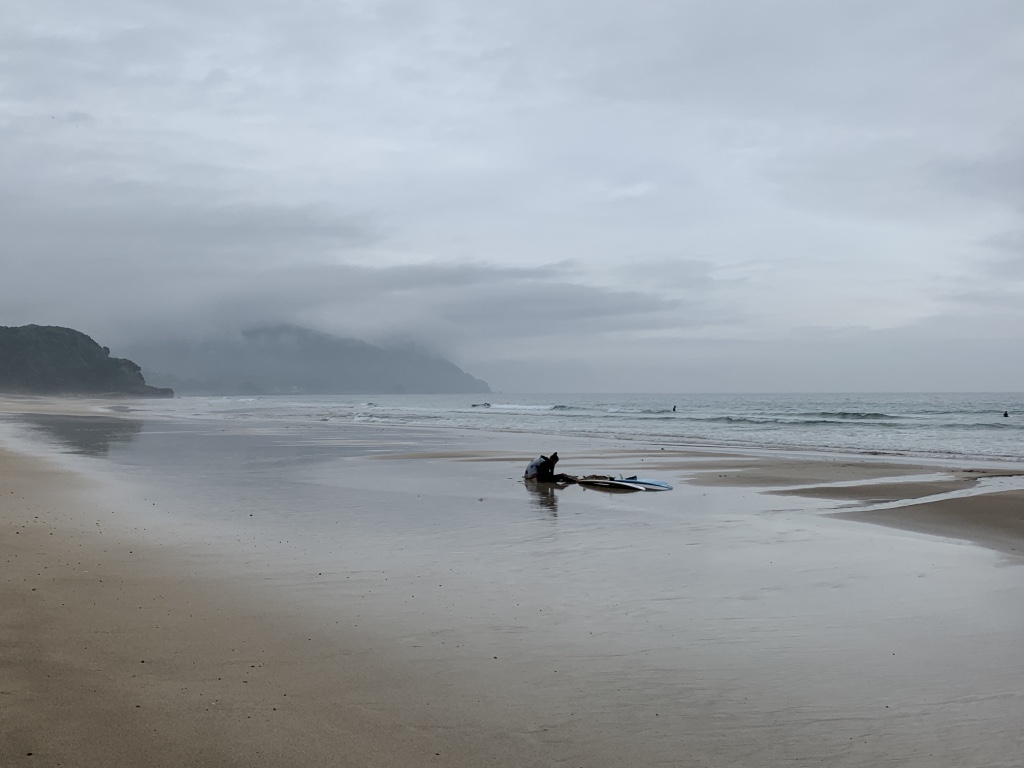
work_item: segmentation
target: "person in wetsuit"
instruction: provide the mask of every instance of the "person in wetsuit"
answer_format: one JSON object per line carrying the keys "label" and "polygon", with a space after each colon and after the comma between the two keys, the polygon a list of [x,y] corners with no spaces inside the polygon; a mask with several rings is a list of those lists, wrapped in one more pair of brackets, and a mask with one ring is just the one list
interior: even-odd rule
{"label": "person in wetsuit", "polygon": [[550,455],[550,457],[542,455],[530,462],[524,473],[524,479],[540,482],[566,482],[570,483],[575,482],[575,478],[569,475],[563,474],[557,474],[554,472],[555,466],[559,460],[557,452]]}

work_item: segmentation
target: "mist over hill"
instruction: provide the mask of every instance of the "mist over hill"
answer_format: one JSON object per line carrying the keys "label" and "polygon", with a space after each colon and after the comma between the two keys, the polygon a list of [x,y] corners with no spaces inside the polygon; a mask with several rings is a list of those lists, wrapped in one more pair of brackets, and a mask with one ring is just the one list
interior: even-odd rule
{"label": "mist over hill", "polygon": [[464,372],[448,360],[412,349],[385,349],[357,339],[343,338],[296,326],[280,325],[246,331],[240,338],[197,341],[174,340],[132,345],[129,352],[141,365],[150,381],[173,387],[180,394],[388,394],[487,393],[491,391],[487,383]]}

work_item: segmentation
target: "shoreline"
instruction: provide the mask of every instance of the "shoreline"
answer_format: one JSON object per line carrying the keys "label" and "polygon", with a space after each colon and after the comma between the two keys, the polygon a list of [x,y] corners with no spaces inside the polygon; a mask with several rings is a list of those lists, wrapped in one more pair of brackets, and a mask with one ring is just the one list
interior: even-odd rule
{"label": "shoreline", "polygon": [[[881,713],[865,720],[864,703],[841,709],[827,738],[797,714],[813,697],[745,657],[730,614],[718,614],[751,587],[743,575],[703,608],[688,597],[687,612],[704,611],[700,625],[718,639],[706,647],[685,642],[683,688],[657,688],[658,671],[678,651],[649,648],[634,612],[588,615],[571,588],[559,598],[558,580],[527,570],[508,578],[523,590],[504,594],[496,617],[450,629],[453,598],[440,590],[425,606],[379,592],[393,569],[359,577],[377,596],[374,609],[351,589],[336,590],[331,613],[322,616],[305,601],[288,602],[296,577],[222,568],[213,555],[149,532],[107,523],[121,514],[100,483],[62,461],[0,448],[0,544],[5,566],[0,598],[7,608],[3,624],[1,756],[10,765],[154,766],[213,765],[235,766],[546,765],[575,761],[587,766],[728,764],[758,748],[771,763],[765,728],[784,749],[780,761],[858,765],[876,762],[878,753],[845,752],[846,733],[889,728]],[[1024,532],[1016,517],[1020,491],[927,502],[925,491],[964,490],[995,470],[962,469],[938,479],[935,466],[829,456],[822,461],[788,455],[754,456],[726,451],[635,449],[610,442],[574,441],[565,469],[612,467],[624,457],[687,485],[670,494],[642,494],[650,522],[704,498],[717,499],[692,530],[736,530],[733,546],[745,546],[752,533],[730,520],[749,508],[748,523],[765,524],[770,556],[775,520],[791,520],[795,532],[822,518],[867,521],[854,540],[896,543],[892,528],[974,542],[1015,558]],[[526,455],[511,441],[497,437],[475,449],[429,445],[356,459],[355,481],[373,499],[388,468],[406,464],[416,481],[410,498],[437,497],[426,509],[469,508],[525,493],[515,478]],[[574,522],[635,515],[636,502],[595,493],[525,494],[539,521],[560,523],[562,548]],[[870,657],[871,638],[852,648],[809,613],[800,627],[813,657],[832,645]],[[559,638],[572,623],[621,637],[598,654]],[[909,756],[935,751],[922,734],[887,734]],[[448,495],[451,479],[466,471],[483,489],[463,491],[464,503]],[[535,590],[557,591],[541,614],[528,615],[525,598]],[[958,759],[907,761],[908,765],[957,765],[980,746],[947,747]],[[795,570],[793,607],[818,593]],[[901,494],[912,506],[872,511],[867,505]],[[809,659],[795,647],[777,659],[799,671]],[[994,559],[980,553],[965,558],[972,572],[986,573]],[[761,596],[737,616],[756,628]],[[780,577],[767,560],[753,572],[771,583]],[[671,652],[651,670],[638,660]],[[615,537],[583,540],[607,549]],[[341,561],[337,581],[358,564]],[[899,563],[883,584],[904,578]],[[822,670],[846,680],[825,657]],[[856,695],[870,702],[877,694],[867,688]],[[847,534],[824,528],[840,544]],[[474,649],[455,651],[444,639]],[[536,543],[515,554],[528,559]]]}
{"label": "shoreline", "polygon": [[[801,413],[797,417],[821,416],[826,420],[789,423],[784,400],[776,405],[741,403],[735,407],[752,409],[744,415],[700,415],[717,396],[693,395],[695,412],[650,420],[638,414],[655,414],[662,397],[638,396],[642,404],[597,402],[592,395],[513,395],[513,403],[497,406],[494,414],[467,407],[461,396],[367,396],[188,396],[165,399],[112,400],[89,396],[0,395],[0,412],[75,413],[93,415],[116,413],[159,421],[220,419],[315,426],[312,422],[331,422],[321,426],[334,427],[348,423],[376,424],[387,429],[416,428],[450,430],[455,433],[516,435],[547,440],[601,441],[619,443],[622,450],[646,451],[640,446],[683,447],[694,452],[774,456],[778,455],[842,457],[859,462],[883,461],[942,466],[963,464],[1024,468],[1024,455],[1015,436],[1017,427],[985,410],[950,411],[955,423],[936,423],[928,406],[921,413],[905,414],[898,394],[895,402],[859,407],[890,408],[895,415],[885,412],[847,413],[843,410]],[[890,426],[910,417],[911,431],[925,440],[892,439],[892,432],[867,433],[861,420],[875,417]],[[788,438],[772,438],[773,430],[747,429],[748,423],[759,424],[781,424]],[[951,395],[946,407],[979,408],[978,402],[958,403],[962,395]],[[565,419],[560,414],[580,410],[584,420]],[[633,420],[632,428],[623,430],[620,415]],[[823,432],[805,427],[821,423],[827,425]],[[744,425],[739,428],[718,425],[734,421]],[[983,406],[992,406],[980,394]]]}

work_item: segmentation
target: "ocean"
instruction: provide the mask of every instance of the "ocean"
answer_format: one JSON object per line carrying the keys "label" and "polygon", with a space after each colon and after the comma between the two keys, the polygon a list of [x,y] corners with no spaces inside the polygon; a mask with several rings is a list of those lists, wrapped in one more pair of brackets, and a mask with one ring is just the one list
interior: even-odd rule
{"label": "ocean", "polygon": [[155,418],[238,422],[270,422],[282,425],[350,423],[475,430],[640,441],[663,446],[696,446],[825,451],[864,454],[890,454],[924,458],[1024,461],[1024,393],[924,393],[920,394],[608,395],[465,395],[232,397],[188,397],[140,402],[134,409],[138,414]]}

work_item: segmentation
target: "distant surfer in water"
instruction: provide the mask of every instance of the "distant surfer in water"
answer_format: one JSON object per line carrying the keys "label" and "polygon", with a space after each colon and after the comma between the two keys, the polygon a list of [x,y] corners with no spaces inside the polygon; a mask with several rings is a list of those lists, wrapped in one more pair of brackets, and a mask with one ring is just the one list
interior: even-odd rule
{"label": "distant surfer in water", "polygon": [[556,451],[550,457],[542,455],[529,463],[524,473],[524,479],[551,483],[559,482],[572,483],[576,483],[576,478],[565,474],[555,474],[554,470],[559,458]]}

